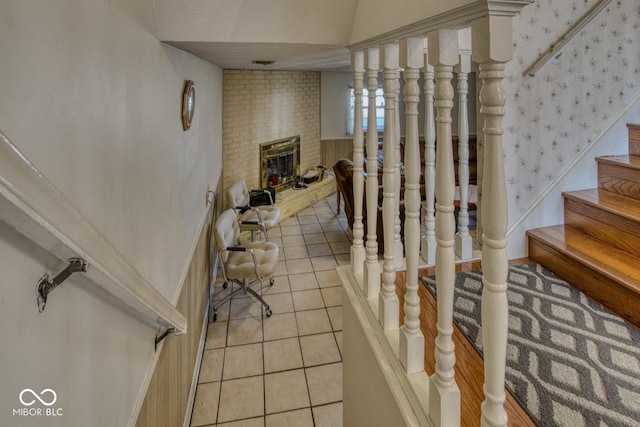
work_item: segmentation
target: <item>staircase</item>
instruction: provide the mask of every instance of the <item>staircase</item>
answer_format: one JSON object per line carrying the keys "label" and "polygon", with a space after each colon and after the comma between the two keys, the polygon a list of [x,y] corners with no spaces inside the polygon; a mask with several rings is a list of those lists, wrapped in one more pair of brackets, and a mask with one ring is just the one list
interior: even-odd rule
{"label": "staircase", "polygon": [[529,239],[529,257],[541,264],[636,326],[640,328],[640,125],[628,124],[629,134],[629,155],[598,157],[598,188],[563,193],[565,224],[531,230],[527,232]]}

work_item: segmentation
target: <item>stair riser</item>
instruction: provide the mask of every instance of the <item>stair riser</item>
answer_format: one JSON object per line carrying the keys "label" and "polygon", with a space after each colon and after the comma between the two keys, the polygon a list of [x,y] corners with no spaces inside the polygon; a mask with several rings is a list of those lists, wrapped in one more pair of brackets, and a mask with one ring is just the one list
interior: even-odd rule
{"label": "stair riser", "polygon": [[593,270],[589,266],[585,265],[543,242],[529,236],[529,257],[541,264],[589,296],[638,327],[640,327],[640,295],[631,292],[610,279]]}
{"label": "stair riser", "polygon": [[564,207],[565,219],[565,224],[574,228],[603,242],[640,257],[640,223],[639,221],[619,216],[615,214],[588,204],[582,203],[578,200],[566,198]]}
{"label": "stair riser", "polygon": [[622,195],[640,200],[640,173],[635,169],[608,163],[598,162],[598,188]]}
{"label": "stair riser", "polygon": [[636,155],[640,155],[640,126],[636,125],[629,125],[628,129],[629,131],[629,154]]}

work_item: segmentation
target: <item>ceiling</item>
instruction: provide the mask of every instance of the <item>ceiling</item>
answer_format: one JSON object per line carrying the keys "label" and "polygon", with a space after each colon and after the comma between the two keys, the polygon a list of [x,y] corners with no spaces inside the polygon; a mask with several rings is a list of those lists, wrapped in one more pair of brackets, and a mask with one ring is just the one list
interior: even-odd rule
{"label": "ceiling", "polygon": [[[408,26],[455,8],[477,4],[480,0],[365,0],[360,6],[360,0],[146,0],[153,3],[157,36],[160,41],[179,48],[225,69],[350,71],[350,53],[347,46]],[[253,61],[275,61],[269,65],[257,64]]]}
{"label": "ceiling", "polygon": [[[235,42],[164,42],[212,63],[224,69],[286,70],[307,71],[350,71],[350,53],[346,47],[333,45],[301,44],[295,43],[257,43]],[[276,61],[272,64],[268,65],[255,64],[255,61]]]}
{"label": "ceiling", "polygon": [[[350,69],[350,53],[346,47],[351,39],[358,0],[153,0],[158,38],[163,42],[193,54],[225,69],[312,70],[337,70],[342,71]],[[269,65],[254,64],[256,60],[261,61],[276,61]]]}

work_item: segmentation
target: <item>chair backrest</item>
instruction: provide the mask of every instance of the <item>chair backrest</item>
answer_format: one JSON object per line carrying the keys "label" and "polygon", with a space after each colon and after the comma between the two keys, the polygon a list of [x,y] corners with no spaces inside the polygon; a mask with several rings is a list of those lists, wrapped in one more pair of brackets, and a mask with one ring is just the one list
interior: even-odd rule
{"label": "chair backrest", "polygon": [[247,187],[245,181],[242,180],[235,183],[230,186],[227,190],[227,197],[228,207],[233,209],[234,208],[249,205],[250,201],[250,195]]}
{"label": "chair backrest", "polygon": [[[227,209],[221,213],[216,221],[214,229],[214,233],[218,250],[227,247],[236,245],[239,241],[240,231],[236,216],[236,212],[232,209]],[[222,261],[223,263],[227,261],[228,255],[226,251],[221,253]]]}
{"label": "chair backrest", "polygon": [[333,167],[335,173],[338,189],[343,196],[345,213],[350,227],[351,229],[353,226],[354,216],[353,207],[354,203],[353,184],[354,165],[352,161],[345,158],[339,159]]}

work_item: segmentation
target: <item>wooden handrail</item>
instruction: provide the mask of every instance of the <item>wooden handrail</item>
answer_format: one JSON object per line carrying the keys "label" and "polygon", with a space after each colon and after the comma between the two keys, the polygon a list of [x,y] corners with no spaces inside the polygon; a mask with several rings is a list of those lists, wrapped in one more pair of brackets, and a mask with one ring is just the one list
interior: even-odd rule
{"label": "wooden handrail", "polygon": [[530,66],[522,73],[523,77],[529,76],[533,77],[540,68],[551,59],[557,56],[561,49],[577,34],[603,10],[607,7],[612,0],[600,0],[565,32],[560,37],[555,43],[551,44],[549,48]]}
{"label": "wooden handrail", "polygon": [[[0,131],[0,219],[42,248],[65,263],[72,258],[80,258],[89,264],[83,275],[121,302],[124,309],[160,332],[172,328],[175,333],[185,333],[187,326],[186,318],[132,267],[128,262],[111,244],[41,173],[9,140],[4,134]],[[34,310],[38,309],[34,292]]]}

